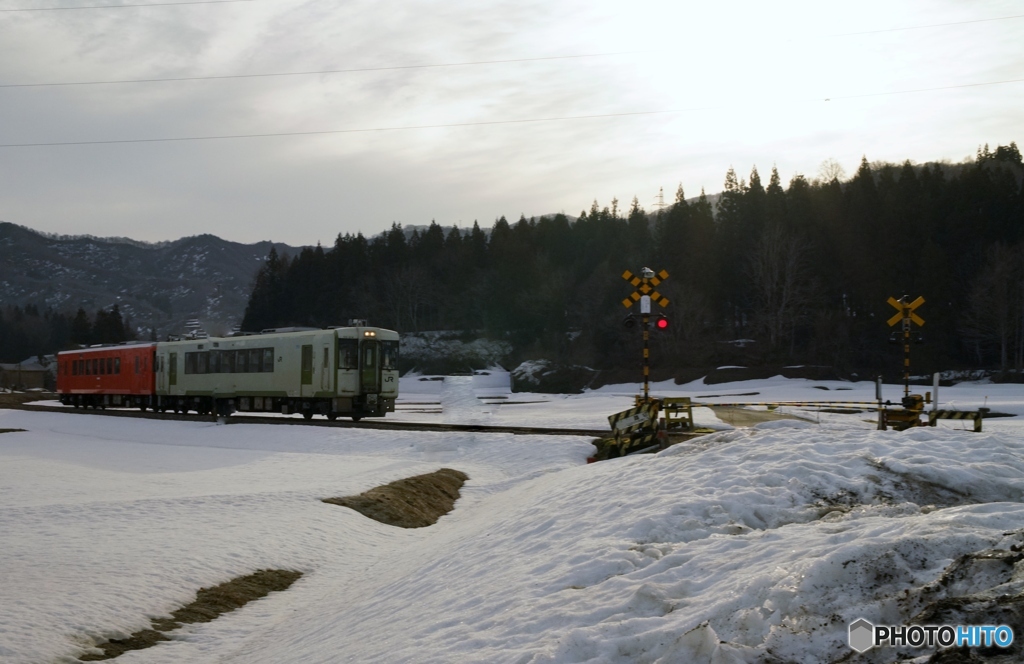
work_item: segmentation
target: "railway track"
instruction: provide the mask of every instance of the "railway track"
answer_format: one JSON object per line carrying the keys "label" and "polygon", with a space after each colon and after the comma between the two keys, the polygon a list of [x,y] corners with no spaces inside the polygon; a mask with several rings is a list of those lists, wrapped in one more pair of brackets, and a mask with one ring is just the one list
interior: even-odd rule
{"label": "railway track", "polygon": [[[382,420],[364,420],[357,423],[349,420],[329,420],[315,417],[311,419],[241,415],[224,418],[226,424],[298,425],[355,429],[369,429],[407,431],[435,431],[485,433],[509,433],[517,435],[543,435],[605,437],[611,433],[607,430],[517,426],[406,422]],[[144,419],[216,422],[218,417],[120,409],[83,410],[60,406],[38,405],[27,403],[8,407],[30,411],[72,414],[79,413],[108,416]]]}

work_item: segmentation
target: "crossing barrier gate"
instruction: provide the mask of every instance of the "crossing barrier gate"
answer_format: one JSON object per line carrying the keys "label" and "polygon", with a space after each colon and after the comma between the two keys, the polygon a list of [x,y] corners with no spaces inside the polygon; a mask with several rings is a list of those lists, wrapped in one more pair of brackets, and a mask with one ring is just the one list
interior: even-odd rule
{"label": "crossing barrier gate", "polygon": [[655,443],[657,434],[657,426],[658,404],[654,399],[639,404],[633,408],[609,416],[608,420],[613,433],[613,442],[609,451],[609,457],[625,455],[629,450],[634,448],[638,449]]}
{"label": "crossing barrier gate", "polygon": [[976,411],[937,410],[929,412],[929,426],[936,426],[937,419],[964,420],[973,420],[974,424],[974,432],[982,432],[982,423],[985,413],[990,410],[987,408],[981,408]]}

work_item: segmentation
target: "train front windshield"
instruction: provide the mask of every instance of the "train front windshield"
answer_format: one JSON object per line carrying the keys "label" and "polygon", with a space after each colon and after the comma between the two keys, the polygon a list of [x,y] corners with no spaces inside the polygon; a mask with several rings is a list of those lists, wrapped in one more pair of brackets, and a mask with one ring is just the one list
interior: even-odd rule
{"label": "train front windshield", "polygon": [[382,370],[393,370],[397,369],[398,363],[398,341],[380,341],[381,353],[381,366]]}

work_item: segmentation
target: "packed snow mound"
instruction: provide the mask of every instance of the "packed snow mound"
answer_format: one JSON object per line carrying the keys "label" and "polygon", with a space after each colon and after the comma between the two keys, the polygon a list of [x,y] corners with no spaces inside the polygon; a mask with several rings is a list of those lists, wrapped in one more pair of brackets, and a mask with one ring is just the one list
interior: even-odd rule
{"label": "packed snow mound", "polygon": [[[822,413],[822,424],[785,421],[707,435],[655,454],[585,465],[593,449],[589,437],[211,424],[0,410],[0,426],[28,430],[0,435],[0,570],[0,658],[7,662],[66,661],[100,639],[123,638],[193,598],[196,588],[267,568],[303,571],[302,583],[211,622],[184,628],[169,641],[125,658],[125,662],[218,664],[310,662],[522,662],[667,663],[891,661],[930,654],[882,647],[853,658],[846,627],[859,617],[881,625],[919,620],[1020,625],[1024,606],[1024,436],[1015,417],[987,422],[982,435],[950,428],[878,431],[860,415]],[[458,468],[468,475],[455,508],[430,528],[398,529],[319,501],[324,496],[349,495],[443,467]],[[572,397],[522,398],[503,407],[519,423],[596,423],[632,403],[632,394],[604,390]],[[1019,386],[944,389],[945,398],[1024,413]],[[441,387],[452,422],[494,417],[478,404],[467,376]],[[819,383],[781,382],[715,387],[723,400],[754,391],[803,397]]]}
{"label": "packed snow mound", "polygon": [[[361,602],[344,593],[328,593],[316,611],[334,623],[288,624],[288,640],[276,644],[274,633],[235,662],[332,661],[325,653],[355,651],[355,660],[418,662],[711,662],[830,661],[848,654],[847,625],[861,616],[877,624],[905,623],[935,600],[933,585],[958,558],[982,550],[1024,545],[1020,524],[1024,518],[1024,443],[1002,435],[933,430],[904,433],[793,426],[739,430],[708,436],[649,457],[632,457],[541,476],[483,500],[474,514],[463,514],[458,537],[436,543],[435,553]],[[859,661],[892,661],[897,651],[877,648]]]}

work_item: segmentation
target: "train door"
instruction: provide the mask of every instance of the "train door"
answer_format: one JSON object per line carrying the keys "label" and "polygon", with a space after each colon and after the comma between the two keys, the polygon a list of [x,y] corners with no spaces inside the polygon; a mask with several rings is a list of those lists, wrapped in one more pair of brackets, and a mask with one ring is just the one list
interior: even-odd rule
{"label": "train door", "polygon": [[338,367],[336,389],[337,395],[350,397],[355,396],[359,391],[359,353],[358,340],[339,338],[337,346],[337,363]]}
{"label": "train door", "polygon": [[159,393],[165,393],[167,387],[166,358],[163,354],[154,355],[154,368],[156,375],[156,388]]}
{"label": "train door", "polygon": [[360,372],[361,392],[364,394],[376,394],[380,392],[379,344],[376,340],[363,339],[360,351]]}
{"label": "train door", "polygon": [[301,387],[302,396],[308,396],[306,386],[312,386],[313,382],[313,345],[303,345],[301,348]]}
{"label": "train door", "polygon": [[329,346],[325,345],[322,348],[320,390],[323,391],[331,391],[332,386],[331,383],[330,358],[330,350]]}

